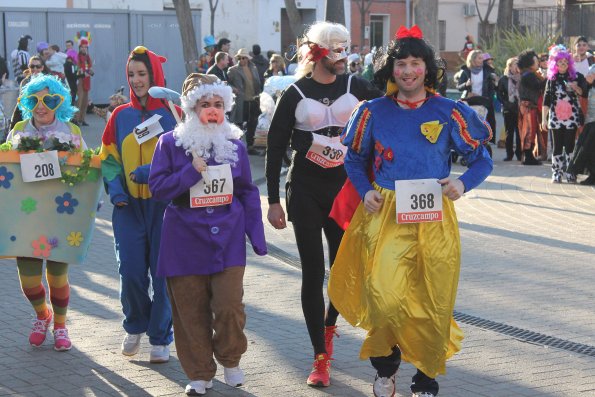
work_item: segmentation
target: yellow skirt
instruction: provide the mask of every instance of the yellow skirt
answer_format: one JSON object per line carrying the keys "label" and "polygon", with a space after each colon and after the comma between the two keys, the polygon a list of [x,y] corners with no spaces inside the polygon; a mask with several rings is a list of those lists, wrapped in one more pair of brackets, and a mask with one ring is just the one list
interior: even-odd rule
{"label": "yellow skirt", "polygon": [[445,373],[446,360],[460,350],[463,333],[454,320],[453,315],[460,269],[460,240],[456,215],[453,202],[443,196],[443,222],[411,224],[396,224],[395,192],[375,185],[385,200],[379,213],[369,214],[360,203],[344,236],[331,271],[328,288],[330,299],[343,317],[351,324],[369,331],[360,351],[360,358],[390,356],[392,347],[398,346],[402,353],[402,358],[432,378]]}

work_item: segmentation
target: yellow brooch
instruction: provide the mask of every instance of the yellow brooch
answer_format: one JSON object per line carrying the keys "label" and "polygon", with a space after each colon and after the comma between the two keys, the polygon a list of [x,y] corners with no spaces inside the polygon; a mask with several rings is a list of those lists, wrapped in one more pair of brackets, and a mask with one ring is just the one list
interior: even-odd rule
{"label": "yellow brooch", "polygon": [[440,124],[438,120],[422,123],[421,126],[421,131],[424,136],[432,143],[436,143],[437,140],[442,130],[443,126],[447,122]]}

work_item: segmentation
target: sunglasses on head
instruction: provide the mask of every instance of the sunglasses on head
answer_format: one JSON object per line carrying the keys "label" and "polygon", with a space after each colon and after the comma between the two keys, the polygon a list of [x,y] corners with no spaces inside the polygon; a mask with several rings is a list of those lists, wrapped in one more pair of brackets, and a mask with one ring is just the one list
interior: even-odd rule
{"label": "sunglasses on head", "polygon": [[26,109],[30,111],[35,110],[38,106],[40,102],[43,102],[44,106],[51,111],[55,111],[64,101],[64,96],[57,94],[44,94],[43,96],[31,95],[24,97],[19,97],[18,102]]}
{"label": "sunglasses on head", "polygon": [[43,65],[39,64],[30,64],[29,67],[31,69],[43,69]]}

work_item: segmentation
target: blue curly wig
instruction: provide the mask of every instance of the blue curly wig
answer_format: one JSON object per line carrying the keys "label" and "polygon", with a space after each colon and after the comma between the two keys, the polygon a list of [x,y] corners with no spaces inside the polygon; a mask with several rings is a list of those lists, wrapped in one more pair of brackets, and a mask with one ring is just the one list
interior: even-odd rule
{"label": "blue curly wig", "polygon": [[[58,94],[65,98],[61,104],[55,111],[55,117],[62,122],[66,122],[70,120],[79,109],[73,106],[72,105],[70,90],[64,86],[58,78],[50,75],[40,74],[29,81],[21,90],[21,97],[26,97],[34,94],[47,88],[50,94]],[[22,113],[23,120],[27,120],[32,118],[32,112],[19,103],[19,107]]]}

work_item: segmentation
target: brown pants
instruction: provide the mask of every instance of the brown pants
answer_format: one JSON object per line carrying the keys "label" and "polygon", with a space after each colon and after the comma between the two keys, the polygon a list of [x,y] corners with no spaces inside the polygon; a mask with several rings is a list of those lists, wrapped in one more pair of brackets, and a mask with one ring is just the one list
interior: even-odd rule
{"label": "brown pants", "polygon": [[171,303],[174,328],[174,339],[179,360],[184,371],[190,380],[210,380],[215,376],[217,367],[213,355],[220,364],[228,368],[238,366],[242,355],[247,349],[247,339],[243,331],[246,320],[243,302],[243,284],[244,266],[229,267],[222,272],[204,276],[196,275],[172,277],[167,277],[167,287]]}
{"label": "brown pants", "polygon": [[85,122],[85,116],[87,111],[88,103],[88,95],[89,91],[85,91],[83,87],[83,80],[79,79],[77,90],[77,106],[79,110],[75,116],[76,119],[80,122]]}

